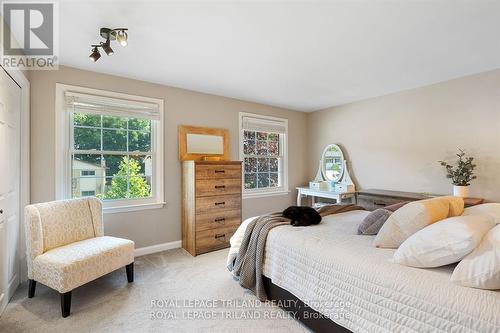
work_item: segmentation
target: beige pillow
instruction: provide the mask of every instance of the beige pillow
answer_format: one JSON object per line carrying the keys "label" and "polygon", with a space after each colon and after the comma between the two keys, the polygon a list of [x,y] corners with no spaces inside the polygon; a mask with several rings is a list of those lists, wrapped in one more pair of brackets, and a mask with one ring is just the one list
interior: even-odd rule
{"label": "beige pillow", "polygon": [[483,237],[489,230],[495,226],[494,220],[489,216],[457,216],[448,218],[428,226],[417,232],[404,241],[394,254],[393,261],[396,263],[407,266],[423,268],[429,268],[447,265],[458,262],[474,250],[480,243]]}
{"label": "beige pillow", "polygon": [[463,215],[486,215],[490,216],[495,219],[495,223],[500,224],[500,203],[485,203],[487,204],[483,204],[470,207],[464,209]]}
{"label": "beige pillow", "polygon": [[449,217],[457,216],[462,214],[464,205],[463,199],[458,197],[447,196],[445,197],[438,197],[430,199],[411,202],[399,209],[391,215],[381,228],[374,241],[374,246],[384,248],[392,248],[396,249],[409,237],[426,226]]}
{"label": "beige pillow", "polygon": [[451,277],[452,282],[468,287],[492,290],[500,289],[500,225],[497,225],[486,234],[478,247],[461,261],[456,267]]}
{"label": "beige pillow", "polygon": [[[440,197],[440,199],[443,199],[448,201],[450,205],[450,208],[448,216],[449,217],[459,216],[463,214],[464,210],[464,202],[463,198],[452,196],[446,196],[444,197]],[[470,214],[473,215],[478,215],[476,214]]]}

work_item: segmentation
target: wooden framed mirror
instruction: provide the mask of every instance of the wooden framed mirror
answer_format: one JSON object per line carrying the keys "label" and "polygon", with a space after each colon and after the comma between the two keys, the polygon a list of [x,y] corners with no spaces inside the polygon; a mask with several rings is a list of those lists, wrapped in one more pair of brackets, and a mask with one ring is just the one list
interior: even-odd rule
{"label": "wooden framed mirror", "polygon": [[181,161],[190,160],[217,160],[224,161],[229,160],[229,131],[225,129],[211,128],[180,125],[178,130],[179,138],[179,158]]}

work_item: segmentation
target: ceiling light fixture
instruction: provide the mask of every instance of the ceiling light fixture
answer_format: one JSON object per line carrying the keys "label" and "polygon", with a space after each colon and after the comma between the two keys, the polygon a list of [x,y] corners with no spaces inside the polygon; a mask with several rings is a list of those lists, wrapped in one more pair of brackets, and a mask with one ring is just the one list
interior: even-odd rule
{"label": "ceiling light fixture", "polygon": [[89,57],[93,62],[96,62],[101,56],[100,52],[98,51],[98,47],[101,45],[92,45],[93,49],[92,48],[92,52]]}
{"label": "ceiling light fixture", "polygon": [[120,43],[120,45],[124,47],[127,46],[128,42],[127,43],[128,36],[125,30],[121,30],[117,32],[116,40]]}
{"label": "ceiling light fixture", "polygon": [[110,39],[107,39],[105,43],[100,43],[102,44],[102,48],[108,56],[110,56],[114,54],[114,52],[112,48],[110,46]]}
{"label": "ceiling light fixture", "polygon": [[101,55],[98,49],[99,47],[102,48],[107,55],[110,56],[114,54],[114,52],[110,45],[111,41],[114,40],[118,41],[121,46],[125,47],[128,43],[128,39],[127,28],[118,28],[114,29],[104,28],[100,28],[100,35],[107,41],[92,45],[92,52],[89,57],[92,61],[96,62],[101,56]]}

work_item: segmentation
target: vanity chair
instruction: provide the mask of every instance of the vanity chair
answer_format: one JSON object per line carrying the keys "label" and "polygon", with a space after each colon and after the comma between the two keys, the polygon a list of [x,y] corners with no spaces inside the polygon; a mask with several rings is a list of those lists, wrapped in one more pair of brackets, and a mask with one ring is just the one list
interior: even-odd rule
{"label": "vanity chair", "polygon": [[59,292],[61,297],[61,305],[62,317],[70,316],[71,298],[72,290],[80,286],[122,267],[126,267],[128,283],[133,282],[134,242],[126,239],[104,236],[103,229],[101,201],[95,198],[83,198],[30,205],[25,208],[26,237],[28,272],[28,297],[32,298],[35,294],[36,283],[39,282]]}

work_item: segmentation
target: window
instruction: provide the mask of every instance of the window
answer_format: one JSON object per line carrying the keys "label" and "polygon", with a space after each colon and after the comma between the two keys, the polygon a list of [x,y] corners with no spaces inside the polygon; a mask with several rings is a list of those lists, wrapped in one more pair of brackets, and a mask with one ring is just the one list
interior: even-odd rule
{"label": "window", "polygon": [[59,115],[59,120],[64,130],[61,136],[62,142],[57,143],[61,157],[62,178],[58,181],[59,198],[76,198],[88,196],[95,196],[103,200],[105,211],[118,211],[160,207],[163,203],[163,170],[162,145],[163,141],[162,116],[163,103],[159,100],[93,90],[70,86],[58,85],[57,94],[61,100],[62,109]]}
{"label": "window", "polygon": [[[107,116],[100,114],[73,112],[71,116],[71,135],[73,140],[71,145],[73,182],[77,184],[72,193],[73,198],[80,196],[82,186],[92,186],[98,197],[105,200],[114,199],[148,198],[152,196],[152,178],[151,124],[152,120],[117,116]],[[79,172],[82,165],[86,167],[92,167],[97,170],[83,170]],[[86,179],[79,179],[78,173]],[[89,179],[89,176],[94,176],[96,180]]]}
{"label": "window", "polygon": [[240,156],[243,162],[243,186],[244,196],[248,197],[282,193],[288,191],[287,176],[287,133],[288,123],[286,119],[277,118],[244,113],[240,113]]}

